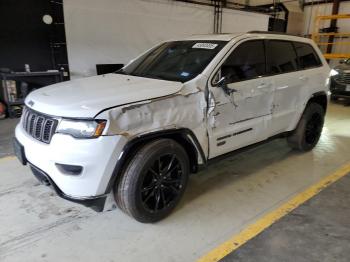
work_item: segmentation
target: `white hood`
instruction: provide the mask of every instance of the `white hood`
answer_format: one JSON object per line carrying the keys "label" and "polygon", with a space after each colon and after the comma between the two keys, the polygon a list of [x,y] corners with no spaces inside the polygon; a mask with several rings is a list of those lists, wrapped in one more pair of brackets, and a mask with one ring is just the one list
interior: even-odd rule
{"label": "white hood", "polygon": [[184,84],[177,82],[169,81],[116,74],[106,74],[108,75],[96,76],[59,83],[36,90],[29,94],[25,100],[25,104],[32,109],[49,115],[65,117],[86,118],[95,116],[104,109],[130,103],[170,95],[179,92]]}

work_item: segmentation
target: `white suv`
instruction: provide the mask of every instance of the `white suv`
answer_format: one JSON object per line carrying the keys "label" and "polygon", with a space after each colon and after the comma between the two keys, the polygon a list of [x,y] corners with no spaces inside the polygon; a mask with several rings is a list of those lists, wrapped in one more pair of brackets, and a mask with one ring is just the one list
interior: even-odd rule
{"label": "white suv", "polygon": [[17,155],[23,164],[28,163],[36,177],[45,184],[51,185],[61,197],[91,207],[97,211],[107,210],[117,206],[140,222],[156,222],[172,212],[185,190],[189,174],[197,171],[199,166],[218,156],[276,136],[285,136],[292,148],[307,151],[315,146],[321,134],[328,102],[329,73],[330,69],[316,45],[311,40],[299,37],[261,32],[251,32],[240,34],[201,35],[186,39],[162,43],[142,54],[116,73],[63,82],[34,91],[26,99],[21,121],[16,128],[14,147]]}

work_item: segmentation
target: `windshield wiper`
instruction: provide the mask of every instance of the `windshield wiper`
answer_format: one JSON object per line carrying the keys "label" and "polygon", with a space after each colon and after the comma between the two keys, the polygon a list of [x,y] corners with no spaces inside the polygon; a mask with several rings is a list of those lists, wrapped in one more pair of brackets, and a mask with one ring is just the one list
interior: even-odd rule
{"label": "windshield wiper", "polygon": [[127,73],[122,69],[120,69],[114,72],[116,74],[121,74],[128,75],[128,73]]}
{"label": "windshield wiper", "polygon": [[149,74],[150,75],[144,74],[146,75],[142,75],[142,77],[152,78],[154,79],[165,80],[169,80],[167,78],[159,75],[155,75]]}

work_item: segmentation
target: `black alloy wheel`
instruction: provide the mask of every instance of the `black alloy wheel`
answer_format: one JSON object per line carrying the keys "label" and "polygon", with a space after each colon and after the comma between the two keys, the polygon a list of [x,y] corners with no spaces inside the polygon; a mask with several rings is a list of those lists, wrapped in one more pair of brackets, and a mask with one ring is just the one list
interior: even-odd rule
{"label": "black alloy wheel", "polygon": [[165,154],[156,159],[151,167],[147,170],[143,180],[142,186],[140,191],[141,195],[142,202],[145,208],[146,208],[152,212],[157,212],[165,208],[175,201],[180,193],[182,186],[182,177],[183,171],[178,159],[175,154]]}
{"label": "black alloy wheel", "polygon": [[309,103],[305,109],[303,115],[302,115],[296,128],[287,138],[288,143],[290,147],[297,150],[306,152],[314,148],[318,142],[321,135],[324,123],[325,111],[321,105],[317,103]]}
{"label": "black alloy wheel", "polygon": [[137,220],[144,223],[150,223],[158,221],[166,217],[174,209],[184,193],[187,184],[189,172],[189,160],[185,149],[172,139],[160,139],[151,142],[141,147],[131,159],[116,184],[114,191],[117,204],[120,209]]}

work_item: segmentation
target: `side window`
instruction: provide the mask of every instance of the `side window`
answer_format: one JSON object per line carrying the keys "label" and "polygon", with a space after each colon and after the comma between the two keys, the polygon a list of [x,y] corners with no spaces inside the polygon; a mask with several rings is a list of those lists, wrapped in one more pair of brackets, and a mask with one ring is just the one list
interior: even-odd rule
{"label": "side window", "polygon": [[299,60],[299,65],[301,69],[305,69],[320,66],[321,64],[321,62],[315,51],[311,45],[305,43],[295,42],[294,43],[295,49],[297,53]]}
{"label": "side window", "polygon": [[264,75],[266,72],[265,67],[265,53],[264,42],[261,40],[251,40],[243,43],[236,48],[234,50],[223,64],[221,67],[221,76],[226,78],[226,82],[227,84],[239,81],[242,81],[258,77]]}
{"label": "side window", "polygon": [[292,43],[288,41],[272,40],[268,40],[267,50],[267,54],[268,72],[271,74],[285,73],[295,71],[298,69],[298,60]]}

